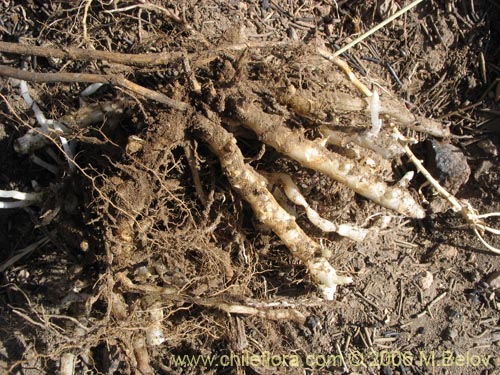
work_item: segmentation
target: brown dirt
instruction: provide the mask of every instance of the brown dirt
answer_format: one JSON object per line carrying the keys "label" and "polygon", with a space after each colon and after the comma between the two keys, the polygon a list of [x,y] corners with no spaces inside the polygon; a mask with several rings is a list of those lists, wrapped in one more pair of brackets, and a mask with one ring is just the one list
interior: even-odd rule
{"label": "brown dirt", "polygon": [[[500,270],[497,256],[489,253],[457,214],[443,209],[428,187],[420,197],[416,191],[424,181],[420,176],[412,184],[413,195],[430,200],[426,219],[411,220],[395,215],[389,227],[359,244],[321,231],[309,223],[303,211],[273,189],[283,207],[294,213],[305,232],[332,250],[331,264],[356,282],[339,288],[334,301],[322,301],[305,269],[276,236],[255,219],[251,209],[230,186],[215,155],[198,136],[190,116],[105,85],[83,105],[78,97],[85,84],[29,84],[33,97],[48,118],[65,117],[92,103],[122,100],[128,108],[115,126],[96,126],[76,131],[79,171],[68,175],[62,156],[58,175],[52,175],[13,150],[14,142],[36,122],[11,79],[0,77],[0,190],[33,191],[32,180],[47,193],[45,203],[25,209],[0,210],[0,265],[29,244],[47,235],[50,241],[2,272],[0,315],[0,370],[15,374],[57,373],[70,352],[75,355],[75,373],[244,374],[300,373],[419,374],[493,374],[500,371],[500,281],[491,281]],[[404,3],[395,1],[210,1],[154,2],[181,17],[179,23],[158,8],[135,8],[108,13],[136,2],[83,1],[76,4],[54,1],[3,1],[0,5],[0,40],[32,45],[81,47],[127,53],[174,51],[193,56],[192,69],[203,90],[196,94],[179,58],[165,66],[132,68],[103,61],[83,61],[0,54],[1,64],[42,72],[124,73],[132,81],[188,103],[202,114],[209,108],[222,116],[225,127],[235,134],[246,161],[258,170],[288,172],[321,215],[338,222],[363,224],[371,215],[391,213],[336,182],[303,167],[259,142],[253,134],[232,122],[232,105],[246,95],[270,114],[282,116],[289,127],[312,139],[318,136],[319,123],[329,123],[339,129],[357,128],[369,122],[368,114],[325,110],[320,121],[315,114],[292,116],[277,95],[291,83],[323,109],[336,92],[360,96],[341,71],[314,53],[318,40],[339,48],[388,17],[386,11]],[[437,119],[450,126],[452,136],[444,141],[464,151],[472,176],[456,195],[467,200],[482,213],[500,211],[499,117],[500,85],[500,8],[494,1],[446,1],[426,1],[343,55],[360,79],[419,116]],[[404,158],[373,172],[393,181],[414,167]],[[166,341],[156,347],[145,341],[145,333],[156,324],[161,326]],[[427,135],[406,129],[405,133],[421,140],[414,148],[419,157],[427,158]],[[275,44],[270,48],[229,49],[224,47],[251,41]],[[199,198],[188,154],[192,155],[206,198]],[[217,365],[176,363],[174,359],[214,360]],[[246,313],[229,313],[227,306],[246,306]],[[162,308],[163,320],[155,322],[150,311]],[[230,355],[246,363],[222,365]],[[491,236],[489,243],[500,248],[500,237]],[[36,152],[42,159],[51,160],[44,151]],[[83,39],[84,22],[90,40]],[[90,4],[85,23],[84,4]],[[261,313],[248,314],[251,306]],[[62,155],[54,143],[49,148]],[[380,224],[372,217],[369,225]]]}

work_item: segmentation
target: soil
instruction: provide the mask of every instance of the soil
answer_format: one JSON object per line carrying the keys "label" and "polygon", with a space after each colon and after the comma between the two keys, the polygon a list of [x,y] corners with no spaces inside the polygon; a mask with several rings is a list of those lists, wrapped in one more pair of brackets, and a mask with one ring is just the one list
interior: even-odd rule
{"label": "soil", "polygon": [[[76,171],[70,171],[57,138],[33,154],[58,167],[54,174],[34,163],[31,156],[15,152],[16,140],[37,124],[13,79],[0,75],[0,190],[43,191],[42,201],[25,208],[0,210],[0,371],[15,374],[55,373],[70,374],[279,374],[330,373],[371,374],[494,374],[500,372],[500,265],[497,257],[482,244],[469,225],[417,175],[408,188],[428,212],[425,219],[409,219],[380,206],[274,150],[236,120],[238,103],[251,102],[306,139],[318,139],[324,124],[347,133],[366,128],[371,118],[365,111],[329,108],[332,96],[352,97],[350,105],[362,96],[341,70],[315,52],[319,43],[336,50],[398,11],[407,1],[191,1],[15,1],[0,2],[0,40],[34,46],[111,51],[133,54],[171,53],[168,64],[137,66],[106,61],[0,52],[1,64],[43,73],[56,72],[119,74],[136,83],[190,105],[190,112],[179,111],[116,86],[104,85],[93,96],[80,97],[88,83],[28,83],[30,93],[47,118],[64,120],[73,131],[69,138],[76,143]],[[451,136],[437,138],[398,123],[403,133],[419,141],[411,148],[446,187],[481,213],[500,212],[500,25],[500,7],[495,1],[425,1],[342,55],[362,82],[380,91],[383,103],[394,103],[393,113],[409,111],[420,118],[432,119],[450,130]],[[193,113],[216,114],[225,129],[235,136],[246,163],[263,172],[288,172],[313,208],[329,220],[375,228],[364,242],[356,242],[321,231],[309,222],[303,208],[288,201],[277,185],[270,189],[282,207],[294,216],[307,235],[331,251],[330,261],[340,274],[353,277],[354,283],[339,286],[333,302],[323,300],[303,264],[292,255],[275,234],[259,222],[237,186],[232,186],[218,157],[193,122]],[[362,159],[380,162],[370,173],[393,184],[414,167],[404,155],[388,162],[365,150]],[[293,85],[312,105],[293,112],[280,96]],[[93,125],[81,125],[89,112],[112,104],[112,109]],[[46,238],[40,245],[13,261],[19,250]],[[484,234],[489,244],[500,249],[500,236]],[[354,151],[328,146],[347,157]],[[493,217],[487,222],[499,229],[500,222]],[[381,217],[392,218],[384,229]],[[380,136],[390,138],[385,128]]]}

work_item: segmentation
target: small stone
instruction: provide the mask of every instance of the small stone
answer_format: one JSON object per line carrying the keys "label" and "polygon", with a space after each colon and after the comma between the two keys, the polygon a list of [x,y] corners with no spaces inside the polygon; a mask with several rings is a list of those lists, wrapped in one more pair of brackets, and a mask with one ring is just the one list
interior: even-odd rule
{"label": "small stone", "polygon": [[463,184],[464,185],[468,180],[471,172],[465,156],[459,148],[451,144],[441,143],[431,139],[429,150],[430,158],[428,161],[428,169],[432,176],[437,179],[440,184],[451,194],[456,194]]}
{"label": "small stone", "polygon": [[492,288],[493,289],[500,289],[500,271],[497,271],[490,275],[487,282],[488,286]]}
{"label": "small stone", "polygon": [[481,302],[480,297],[477,291],[473,291],[475,292],[467,293],[466,295],[466,299],[470,302],[474,304],[480,304]]}
{"label": "small stone", "polygon": [[449,318],[453,320],[461,317],[461,315],[460,311],[452,307],[451,307],[447,309],[447,314]]}
{"label": "small stone", "polygon": [[433,282],[433,275],[432,273],[428,271],[424,271],[424,272],[418,274],[415,279],[419,286],[424,290],[426,290],[430,288]]}
{"label": "small stone", "polygon": [[321,328],[321,322],[319,317],[315,315],[311,315],[306,319],[305,326],[308,328],[312,331],[315,332],[316,330]]}

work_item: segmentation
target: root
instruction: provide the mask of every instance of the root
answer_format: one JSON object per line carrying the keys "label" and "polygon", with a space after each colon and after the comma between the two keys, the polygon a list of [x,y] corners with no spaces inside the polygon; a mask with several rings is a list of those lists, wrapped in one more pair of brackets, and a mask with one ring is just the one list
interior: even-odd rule
{"label": "root", "polygon": [[267,183],[266,179],[244,162],[244,158],[236,144],[236,139],[217,123],[218,119],[210,120],[198,113],[194,118],[193,127],[198,131],[200,138],[208,144],[219,159],[226,175],[227,175],[231,184],[251,206],[258,219],[272,229],[289,249],[294,256],[301,260],[308,269],[311,275],[318,285],[325,299],[332,300],[337,285],[351,282],[352,278],[337,276],[335,270],[322,255],[321,246],[304,233],[302,229],[295,223],[295,218],[286,212],[278,203],[266,187]]}
{"label": "root", "polygon": [[261,141],[273,147],[278,151],[295,160],[304,166],[322,173],[344,184],[361,195],[385,207],[410,217],[417,218],[425,218],[425,211],[414,199],[407,190],[395,186],[391,187],[360,165],[340,155],[331,152],[320,143],[305,139],[302,135],[292,131],[283,124],[283,120],[280,116],[267,114],[254,104],[244,100],[242,104],[234,104],[232,109],[238,120],[246,127],[255,132]]}
{"label": "root", "polygon": [[[367,96],[364,98],[357,97],[346,93],[330,90],[323,92],[320,99],[317,98],[307,97],[290,84],[286,89],[278,91],[276,95],[281,104],[287,105],[297,114],[301,116],[312,116],[322,121],[326,120],[328,112],[338,113],[347,112],[357,112],[365,114],[371,114],[371,100],[372,92],[367,89],[360,90]],[[449,128],[444,126],[438,121],[417,116],[411,112],[399,101],[383,96],[380,100],[380,104],[379,113],[393,121],[398,123],[398,126],[428,134],[437,137],[443,138],[451,136]]]}
{"label": "root", "polygon": [[228,297],[222,299],[215,297],[209,298],[193,297],[171,290],[156,286],[135,285],[123,272],[117,274],[117,279],[124,291],[145,294],[144,301],[149,297],[158,300],[151,305],[156,312],[151,317],[153,321],[153,325],[148,328],[147,337],[148,333],[156,335],[160,332],[160,336],[154,336],[154,344],[158,345],[158,337],[163,340],[161,328],[161,319],[159,311],[160,307],[159,301],[165,301],[181,303],[187,302],[201,306],[214,308],[229,314],[235,314],[256,316],[272,320],[291,320],[301,324],[305,323],[306,317],[299,311],[286,304],[276,303],[265,303],[253,301],[239,302],[230,302]]}
{"label": "root", "polygon": [[342,224],[338,225],[321,217],[315,210],[311,208],[297,186],[292,180],[291,177],[284,173],[268,173],[258,172],[264,174],[265,177],[274,182],[279,182],[283,185],[286,196],[294,203],[303,207],[306,211],[308,219],[316,226],[324,232],[335,232],[340,235],[351,239],[355,241],[363,241],[368,233],[368,230],[347,224]]}
{"label": "root", "polygon": [[189,104],[172,99],[162,93],[146,88],[128,80],[121,75],[81,73],[42,73],[30,72],[2,65],[0,65],[0,75],[18,79],[25,81],[40,82],[75,82],[98,83],[106,83],[111,84],[163,104],[174,109],[181,111],[185,111],[190,108]]}

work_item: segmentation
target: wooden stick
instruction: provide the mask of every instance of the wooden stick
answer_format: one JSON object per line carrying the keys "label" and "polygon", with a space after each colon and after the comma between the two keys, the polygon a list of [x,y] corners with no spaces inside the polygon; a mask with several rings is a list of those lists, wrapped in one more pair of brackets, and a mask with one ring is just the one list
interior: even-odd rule
{"label": "wooden stick", "polygon": [[190,108],[189,104],[180,101],[174,100],[161,93],[144,87],[134,83],[119,75],[103,75],[87,73],[44,73],[32,72],[14,68],[8,66],[0,65],[0,75],[6,76],[26,81],[35,82],[75,82],[98,83],[105,83],[120,87],[152,100],[159,102],[179,111],[185,111]]}
{"label": "wooden stick", "polygon": [[106,60],[110,62],[127,65],[152,66],[164,65],[173,60],[181,57],[185,54],[182,52],[167,52],[155,53],[133,54],[94,50],[69,47],[54,48],[19,44],[0,41],[0,52],[11,53],[21,55],[29,55],[87,61],[92,60]]}

